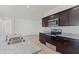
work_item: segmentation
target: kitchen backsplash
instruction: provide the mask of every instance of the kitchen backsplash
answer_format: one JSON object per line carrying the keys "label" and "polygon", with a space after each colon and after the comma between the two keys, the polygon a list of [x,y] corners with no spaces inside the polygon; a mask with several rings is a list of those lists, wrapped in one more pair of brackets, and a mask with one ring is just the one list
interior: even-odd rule
{"label": "kitchen backsplash", "polygon": [[62,29],[62,32],[65,33],[72,33],[79,34],[79,26],[61,26],[57,27],[42,27],[40,30],[40,32],[46,32],[46,33],[51,31],[51,29]]}
{"label": "kitchen backsplash", "polygon": [[51,28],[47,27],[42,27],[40,30],[40,32],[46,33],[51,31]]}

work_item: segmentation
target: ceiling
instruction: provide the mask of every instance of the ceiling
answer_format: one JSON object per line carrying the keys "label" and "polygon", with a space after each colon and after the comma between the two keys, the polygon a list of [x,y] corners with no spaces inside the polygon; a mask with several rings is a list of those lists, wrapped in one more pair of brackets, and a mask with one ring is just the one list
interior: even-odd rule
{"label": "ceiling", "polygon": [[29,8],[26,7],[26,5],[0,5],[0,16],[11,16],[19,18],[24,18],[33,19],[37,18],[42,17],[44,13],[58,6],[56,5],[29,5]]}

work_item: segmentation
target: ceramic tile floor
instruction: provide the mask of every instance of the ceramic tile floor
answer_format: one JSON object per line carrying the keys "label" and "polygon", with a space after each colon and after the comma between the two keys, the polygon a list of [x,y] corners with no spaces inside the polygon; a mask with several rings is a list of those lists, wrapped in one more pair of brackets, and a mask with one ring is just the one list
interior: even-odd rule
{"label": "ceramic tile floor", "polygon": [[41,48],[41,52],[38,53],[40,54],[60,54],[54,50],[56,49],[53,50],[44,45],[39,42],[39,36],[37,35],[30,35],[32,36],[28,36],[26,37],[32,41],[32,42],[36,44]]}

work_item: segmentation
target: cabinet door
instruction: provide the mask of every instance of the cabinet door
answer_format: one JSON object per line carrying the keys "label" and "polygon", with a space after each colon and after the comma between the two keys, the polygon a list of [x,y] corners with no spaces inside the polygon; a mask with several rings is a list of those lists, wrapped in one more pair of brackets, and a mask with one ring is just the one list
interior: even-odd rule
{"label": "cabinet door", "polygon": [[78,26],[79,24],[79,6],[77,6],[73,8],[70,10],[70,24],[73,26]]}
{"label": "cabinet door", "polygon": [[44,17],[46,18],[42,18],[42,27],[48,27],[48,23],[49,17]]}
{"label": "cabinet door", "polygon": [[71,39],[69,38],[70,43],[68,44],[67,49],[67,53],[70,54],[79,54],[79,40],[75,39]]}
{"label": "cabinet door", "polygon": [[56,46],[57,48],[55,49],[59,52],[66,54],[71,53],[69,52],[73,49],[71,49],[72,45],[72,43],[69,38],[63,37],[57,37]]}
{"label": "cabinet door", "polygon": [[59,14],[60,18],[59,16],[59,26],[69,26],[70,25],[69,21],[70,23],[69,18],[69,10],[65,11],[64,11],[60,13]]}
{"label": "cabinet door", "polygon": [[44,44],[46,44],[46,38],[45,34],[41,33],[39,33],[39,41]]}
{"label": "cabinet door", "polygon": [[66,44],[67,44],[64,39],[63,37],[57,37],[56,46],[56,51],[60,52],[61,53],[66,53],[67,52],[67,48]]}
{"label": "cabinet door", "polygon": [[58,38],[56,42],[56,50],[59,52],[66,54],[79,54],[79,40],[77,39],[68,38],[64,37],[58,37]]}

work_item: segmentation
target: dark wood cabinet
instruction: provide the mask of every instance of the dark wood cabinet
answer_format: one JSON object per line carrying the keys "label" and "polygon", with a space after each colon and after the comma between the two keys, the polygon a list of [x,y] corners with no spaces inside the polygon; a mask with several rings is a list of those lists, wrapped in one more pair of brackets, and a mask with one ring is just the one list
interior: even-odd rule
{"label": "dark wood cabinet", "polygon": [[77,7],[74,7],[70,9],[60,12],[59,15],[60,18],[59,23],[60,26],[79,26],[79,6],[75,6]]}
{"label": "dark wood cabinet", "polygon": [[44,44],[46,44],[46,42],[52,44],[52,45],[56,45],[56,37],[50,36],[43,33],[39,33],[39,41]]}
{"label": "dark wood cabinet", "polygon": [[57,37],[56,46],[56,51],[66,54],[79,54],[79,40],[70,38],[64,37]]}
{"label": "dark wood cabinet", "polygon": [[42,44],[46,44],[46,35],[42,33],[39,33],[39,40]]}
{"label": "dark wood cabinet", "polygon": [[67,10],[53,15],[51,15],[42,19],[42,26],[44,27],[48,27],[48,20],[49,20],[53,19],[58,18],[58,24],[57,22],[58,26],[69,26],[70,24],[70,19],[69,21],[70,13],[69,12],[71,11]]}
{"label": "dark wood cabinet", "polygon": [[45,45],[46,43],[47,42],[51,44],[56,46],[56,51],[57,51],[64,54],[79,54],[79,40],[77,39],[66,37],[61,36],[57,36],[53,37],[55,36],[50,36],[43,33],[39,33],[39,41],[43,44]]}
{"label": "dark wood cabinet", "polygon": [[59,15],[59,26],[69,26],[70,24],[69,16],[70,16],[69,10],[65,10],[67,11],[60,12]]}
{"label": "dark wood cabinet", "polygon": [[57,13],[58,14],[51,15],[49,16],[49,20],[59,18],[59,14]]}
{"label": "dark wood cabinet", "polygon": [[48,21],[51,20],[56,19],[54,18],[59,18],[59,15],[57,14],[53,14],[55,15],[51,15],[47,17],[42,18],[42,27],[48,27]]}
{"label": "dark wood cabinet", "polygon": [[57,37],[56,46],[56,51],[63,53],[67,53],[67,51],[68,41],[64,39],[67,39],[63,37]]}
{"label": "dark wood cabinet", "polygon": [[70,19],[69,17],[70,23],[73,27],[74,26],[78,26],[79,24],[79,6],[77,6],[73,8],[69,11],[70,15]]}
{"label": "dark wood cabinet", "polygon": [[48,27],[48,20],[56,18],[56,17],[60,19],[59,20],[58,25],[61,26],[78,26],[79,24],[79,6],[78,6],[71,8],[67,10],[54,14],[47,17],[44,17],[42,20],[42,26],[44,27]]}
{"label": "dark wood cabinet", "polygon": [[46,18],[42,18],[42,27],[48,27],[48,23],[49,17],[44,17]]}

